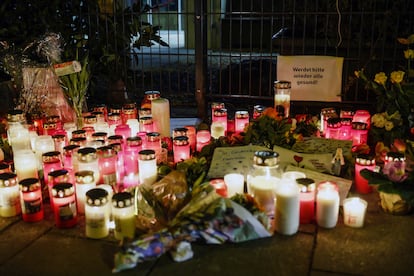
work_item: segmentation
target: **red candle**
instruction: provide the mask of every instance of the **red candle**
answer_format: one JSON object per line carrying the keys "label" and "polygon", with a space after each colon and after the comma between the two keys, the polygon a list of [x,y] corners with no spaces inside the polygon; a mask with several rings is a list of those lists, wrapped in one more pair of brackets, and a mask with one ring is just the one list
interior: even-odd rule
{"label": "red candle", "polygon": [[224,179],[213,179],[211,180],[210,180],[209,184],[215,188],[217,194],[218,194],[223,197],[227,197],[227,188],[225,184]]}
{"label": "red candle", "polygon": [[51,206],[53,206],[53,197],[52,190],[54,185],[58,183],[65,182],[71,182],[75,176],[71,175],[72,171],[70,169],[70,171],[66,169],[59,169],[49,172],[47,176],[48,178],[47,186],[48,184],[49,197]]}
{"label": "red candle", "polygon": [[148,133],[156,131],[155,130],[154,123],[152,117],[148,116],[146,117],[142,117],[139,119],[140,127],[140,132]]}
{"label": "red candle", "polygon": [[200,152],[204,146],[209,144],[211,139],[211,135],[209,130],[199,130],[196,135],[196,151]]}
{"label": "red candle", "polygon": [[161,151],[161,140],[160,133],[156,132],[150,132],[152,133],[147,133],[146,136],[145,149],[149,149],[154,150],[157,157],[158,157]]}
{"label": "red candle", "polygon": [[226,134],[227,130],[227,122],[228,118],[227,113],[227,109],[223,108],[222,109],[218,109],[214,110],[214,115],[212,119],[212,122],[220,122],[224,127],[224,131]]}
{"label": "red candle", "polygon": [[128,106],[124,105],[122,109],[122,113],[121,115],[123,123],[125,125],[128,120],[129,119],[137,119],[137,110],[135,106]]}
{"label": "red candle", "polygon": [[243,132],[246,126],[249,122],[249,115],[248,111],[236,111],[235,116],[235,132],[238,133]]}
{"label": "red candle", "polygon": [[76,157],[76,153],[77,151],[80,147],[81,146],[77,145],[72,144],[72,145],[65,146],[63,149],[63,164],[64,168],[69,169],[73,169],[73,160],[77,158],[75,158],[72,157],[74,156]]}
{"label": "red candle", "polygon": [[42,220],[44,217],[43,205],[42,200],[42,194],[40,181],[36,178],[27,178],[20,181],[19,183],[22,212],[22,217],[24,221],[29,222],[34,222]]}
{"label": "red candle", "polygon": [[354,178],[356,191],[359,193],[364,194],[372,192],[372,187],[368,185],[368,180],[361,176],[360,171],[363,169],[368,169],[372,171],[375,169],[375,158],[372,156],[365,154],[360,154],[356,157],[355,164],[355,180]]}
{"label": "red candle", "polygon": [[142,141],[140,137],[136,136],[132,137],[127,138],[127,145],[125,150],[124,151],[124,170],[126,175],[139,173],[138,172],[138,163],[139,153],[142,149]]}
{"label": "red candle", "polygon": [[341,140],[352,140],[351,132],[352,132],[351,120],[353,120],[350,118],[341,118],[341,125],[339,131],[338,139]]}
{"label": "red candle", "polygon": [[120,124],[115,127],[115,135],[119,135],[123,137],[124,143],[124,144],[126,143],[126,139],[131,136],[131,130],[129,126],[130,125],[124,124]]}
{"label": "red candle", "polygon": [[352,122],[352,134],[353,146],[367,143],[368,135],[368,126],[366,123],[358,122]]}
{"label": "red candle", "polygon": [[299,186],[300,190],[299,198],[300,200],[300,224],[307,224],[311,223],[314,219],[315,213],[315,180],[308,178],[299,178],[295,180]]}
{"label": "red candle", "polygon": [[75,190],[73,184],[69,183],[59,183],[54,186],[52,191],[53,197],[53,209],[54,213],[55,223],[58,228],[69,228],[75,226],[77,223],[77,216],[78,218],[77,211],[76,203]]}
{"label": "red candle", "polygon": [[45,122],[43,125],[43,135],[48,135],[50,136],[54,135],[57,128],[56,125],[56,123],[52,122]]}
{"label": "red candle", "polygon": [[178,136],[173,139],[173,149],[174,159],[174,163],[177,163],[186,160],[190,158],[190,146],[188,141],[188,137],[184,136]]}
{"label": "red candle", "polygon": [[353,118],[353,122],[365,123],[367,125],[367,129],[369,129],[370,128],[371,118],[369,111],[365,110],[357,110],[354,115]]}

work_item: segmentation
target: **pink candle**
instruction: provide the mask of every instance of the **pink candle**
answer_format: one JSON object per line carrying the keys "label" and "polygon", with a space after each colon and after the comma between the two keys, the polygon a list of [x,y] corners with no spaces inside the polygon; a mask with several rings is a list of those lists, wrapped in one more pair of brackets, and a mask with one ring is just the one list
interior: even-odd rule
{"label": "pink candle", "polygon": [[246,126],[249,122],[249,115],[248,111],[236,111],[235,116],[235,132],[238,133],[243,132]]}
{"label": "pink candle", "polygon": [[61,153],[58,151],[49,151],[51,152],[46,152],[42,154],[42,165],[43,169],[44,179],[46,186],[48,183],[48,177],[49,173],[56,170],[63,169],[63,164],[61,158]]}
{"label": "pink candle", "polygon": [[367,125],[367,129],[369,129],[370,128],[371,118],[369,111],[365,110],[357,110],[354,115],[353,118],[353,122],[365,123]]}
{"label": "pink candle", "polygon": [[161,140],[160,133],[156,132],[150,132],[152,133],[147,133],[146,136],[145,149],[150,149],[155,151],[156,156],[158,156],[160,154],[161,150]]}
{"label": "pink candle", "polygon": [[341,125],[341,119],[339,118],[329,118],[327,121],[327,126],[326,131],[325,138],[332,139],[338,139],[339,137],[339,133]]}
{"label": "pink candle", "polygon": [[341,118],[341,125],[339,131],[338,139],[341,140],[352,140],[351,132],[352,132],[351,120],[353,120],[350,118]]}
{"label": "pink candle", "polygon": [[138,172],[138,165],[139,153],[142,149],[142,141],[140,137],[135,136],[133,137],[129,137],[127,140],[127,145],[125,150],[124,151],[124,167],[125,173],[126,175],[139,173]]}
{"label": "pink candle", "polygon": [[24,221],[29,222],[34,222],[42,220],[44,217],[42,198],[41,184],[37,178],[27,178],[19,181],[20,193],[21,204],[22,210],[22,217]]}
{"label": "pink candle", "polygon": [[140,132],[148,133],[156,131],[155,130],[155,128],[154,123],[152,117],[148,116],[146,117],[142,117],[139,119],[140,127]]}
{"label": "pink candle", "polygon": [[59,183],[54,186],[52,190],[53,198],[53,207],[54,213],[55,223],[58,228],[67,228],[74,227],[77,223],[77,216],[78,218],[77,212],[75,190],[73,184],[69,183]]}
{"label": "pink candle", "polygon": [[126,124],[120,124],[115,127],[115,135],[121,135],[123,137],[124,143],[124,144],[126,143],[126,139],[131,136],[131,131],[130,127]]}
{"label": "pink candle", "polygon": [[199,152],[201,151],[203,147],[209,144],[211,139],[211,135],[209,130],[199,130],[196,135],[196,151]]}
{"label": "pink candle", "polygon": [[368,185],[368,180],[361,176],[360,171],[363,169],[368,169],[372,171],[375,169],[375,158],[366,154],[360,154],[356,157],[355,164],[355,187],[357,192],[360,193],[364,194],[372,192],[372,187]]}
{"label": "pink candle", "polygon": [[300,190],[299,198],[300,200],[300,224],[307,224],[311,223],[314,219],[315,213],[315,180],[308,178],[299,178],[295,180],[299,186]]}
{"label": "pink candle", "polygon": [[368,135],[368,126],[366,123],[358,122],[352,122],[352,134],[353,146],[367,143]]}
{"label": "pink candle", "polygon": [[186,160],[190,158],[190,146],[188,141],[188,137],[184,136],[178,136],[173,139],[173,142],[174,163],[177,163]]}
{"label": "pink candle", "polygon": [[193,126],[185,126],[186,129],[187,127],[187,138],[188,136],[191,151],[194,152],[196,149],[196,128]]}
{"label": "pink candle", "polygon": [[228,121],[227,113],[227,109],[223,108],[222,109],[218,109],[214,110],[214,114],[212,122],[215,123],[215,122],[219,122],[223,125],[225,134],[227,131],[227,119]]}
{"label": "pink candle", "polygon": [[73,169],[73,157],[74,155],[76,158],[76,154],[77,150],[81,147],[79,145],[75,145],[73,144],[71,145],[65,146],[63,150],[63,164],[64,168],[69,169]]}

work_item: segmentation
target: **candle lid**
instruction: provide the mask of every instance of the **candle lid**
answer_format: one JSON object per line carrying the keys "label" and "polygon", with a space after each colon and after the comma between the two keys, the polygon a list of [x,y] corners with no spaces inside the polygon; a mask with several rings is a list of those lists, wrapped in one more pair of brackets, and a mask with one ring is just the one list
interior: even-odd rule
{"label": "candle lid", "polygon": [[7,121],[12,122],[21,122],[25,121],[25,115],[23,111],[24,110],[15,109],[17,110],[10,110],[7,115]]}
{"label": "candle lid", "polygon": [[128,146],[132,147],[137,146],[137,147],[142,145],[142,141],[141,137],[137,136],[131,136],[126,139],[127,143]]}
{"label": "candle lid", "polygon": [[291,82],[289,81],[282,80],[278,80],[274,82],[274,87],[277,89],[290,89],[291,87]]}
{"label": "candle lid", "polygon": [[76,145],[80,146],[86,144],[87,139],[85,138],[87,137],[75,137],[71,139],[70,140],[70,145]]}
{"label": "candle lid", "polygon": [[83,162],[90,162],[96,159],[97,159],[97,152],[95,148],[89,147],[83,147],[85,148],[80,148],[77,153],[78,153],[78,161]]}
{"label": "candle lid", "polygon": [[113,147],[109,146],[104,146],[97,148],[97,155],[101,158],[107,158],[112,157],[116,155],[116,152]]}
{"label": "candle lid", "polygon": [[352,129],[359,130],[366,130],[368,126],[368,124],[367,123],[359,122],[352,122]]}
{"label": "candle lid", "polygon": [[57,169],[59,170],[55,170],[48,173],[48,181],[51,182],[55,183],[60,182],[67,182],[69,178],[69,171],[65,169]]}
{"label": "candle lid", "polygon": [[99,139],[97,140],[104,138],[102,139],[106,139],[107,135],[107,133],[105,132],[95,132],[92,134],[92,138],[95,139]]}
{"label": "candle lid", "polygon": [[80,130],[76,130],[72,131],[72,137],[86,137],[86,130],[82,129],[78,129]]}
{"label": "candle lid", "polygon": [[42,154],[42,162],[47,163],[53,163],[59,161],[60,161],[60,159],[61,153],[58,151],[50,151]]}
{"label": "candle lid", "polygon": [[343,117],[345,118],[340,118],[341,125],[347,126],[351,126],[352,120],[352,118],[351,118]]}
{"label": "candle lid", "polygon": [[10,165],[5,162],[0,162],[0,171],[6,172],[10,170]]}
{"label": "candle lid", "polygon": [[3,172],[5,173],[0,173],[0,187],[9,187],[14,186],[18,184],[17,177],[17,175],[13,173],[7,172]]}
{"label": "candle lid", "polygon": [[375,165],[375,157],[371,155],[367,154],[358,154],[356,158],[355,162],[360,165]]}
{"label": "candle lid", "polygon": [[112,135],[108,137],[108,141],[111,142],[117,142],[122,143],[123,139],[122,135]]}
{"label": "candle lid", "polygon": [[298,178],[297,177],[296,182],[299,186],[300,190],[300,192],[311,192],[315,190],[315,183],[314,179],[308,178],[304,177],[306,178]]}
{"label": "candle lid", "polygon": [[188,130],[188,128],[182,127],[178,128],[174,128],[173,133],[173,135],[174,137],[179,136],[187,136]]}
{"label": "candle lid", "polygon": [[72,154],[75,150],[80,148],[80,145],[72,144],[70,145],[68,145],[63,148],[63,151],[64,155],[68,156],[72,155]]}
{"label": "candle lid", "polygon": [[262,166],[274,166],[278,164],[278,159],[279,155],[277,152],[271,151],[256,151],[254,154],[253,161],[255,165]]}
{"label": "candle lid", "polygon": [[128,115],[133,115],[136,111],[136,109],[134,108],[123,108],[122,111],[123,114]]}
{"label": "candle lid", "polygon": [[385,160],[388,161],[405,161],[405,157],[404,153],[394,152],[388,152],[385,157]]}
{"label": "candle lid", "polygon": [[142,160],[151,160],[155,159],[155,151],[153,150],[148,149],[146,150],[141,150],[139,153],[139,159]]}
{"label": "candle lid", "polygon": [[160,139],[160,133],[156,132],[150,132],[146,134],[147,141],[154,142],[159,141]]}
{"label": "candle lid", "polygon": [[25,179],[24,179],[19,182],[20,188],[23,193],[36,191],[42,188],[39,180],[38,178],[27,178]]}
{"label": "candle lid", "polygon": [[52,134],[52,139],[55,141],[60,142],[64,141],[66,137],[66,135],[62,134],[54,134],[53,136]]}
{"label": "candle lid", "polygon": [[159,91],[151,90],[150,91],[146,91],[144,92],[145,96],[145,98],[150,99],[148,100],[153,100],[158,98],[160,97],[160,93]]}
{"label": "candle lid", "polygon": [[140,123],[145,125],[150,124],[154,123],[153,122],[153,118],[149,116],[143,116],[145,117],[141,117],[139,120]]}
{"label": "candle lid", "polygon": [[341,119],[336,117],[334,118],[328,118],[327,121],[328,126],[332,128],[337,128],[341,126]]}
{"label": "candle lid", "polygon": [[113,121],[114,121],[120,120],[120,113],[118,112],[112,112],[108,114],[108,120]]}
{"label": "candle lid", "polygon": [[219,117],[224,116],[222,117],[227,116],[227,110],[226,108],[222,108],[220,109],[215,109],[214,112],[214,116],[218,116]]}
{"label": "candle lid", "polygon": [[46,117],[46,122],[52,122],[56,123],[60,121],[60,116],[58,115],[53,115]]}
{"label": "candle lid", "polygon": [[101,188],[95,188],[88,190],[86,193],[86,203],[91,206],[100,206],[105,205],[108,201],[108,193],[105,189]]}
{"label": "candle lid", "polygon": [[74,194],[75,190],[74,185],[70,183],[56,183],[52,188],[52,193],[53,197],[56,197],[61,198],[70,196]]}
{"label": "candle lid", "polygon": [[124,208],[133,205],[133,195],[127,192],[120,192],[115,194],[114,194],[112,198],[112,203],[113,207],[118,208]]}
{"label": "candle lid", "polygon": [[248,111],[242,110],[244,111],[236,111],[235,116],[238,119],[244,119],[249,118],[249,114]]}
{"label": "candle lid", "polygon": [[76,185],[77,184],[89,184],[94,183],[95,180],[94,176],[94,172],[90,170],[82,170],[84,171],[79,171],[75,172]]}
{"label": "candle lid", "polygon": [[122,107],[122,108],[127,109],[131,109],[136,108],[136,103],[134,102],[127,102],[129,103],[124,103]]}
{"label": "candle lid", "polygon": [[187,136],[176,136],[178,137],[174,137],[173,141],[174,145],[182,146],[187,145],[189,144],[189,140]]}

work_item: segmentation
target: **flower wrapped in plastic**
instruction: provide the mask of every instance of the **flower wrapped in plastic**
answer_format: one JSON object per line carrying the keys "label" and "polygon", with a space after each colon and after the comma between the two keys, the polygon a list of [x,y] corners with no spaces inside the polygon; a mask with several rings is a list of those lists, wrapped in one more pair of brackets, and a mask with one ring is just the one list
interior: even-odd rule
{"label": "flower wrapped in plastic", "polygon": [[[241,242],[271,236],[270,222],[264,212],[259,209],[252,198],[247,195],[237,195],[230,199],[219,196],[208,182],[199,181],[204,178],[203,174],[194,184],[186,196],[188,200],[182,200],[181,203],[185,203],[175,216],[169,218],[165,215],[160,221],[157,215],[153,216],[152,220],[158,227],[155,232],[147,233],[132,241],[125,241],[121,249],[115,256],[115,266],[113,271],[117,272],[134,267],[140,263],[157,258],[169,251],[175,261],[185,261],[193,256],[190,243],[194,241],[200,241],[210,244],[222,244],[226,242]],[[153,201],[157,196],[150,192],[145,187],[141,187],[140,201]],[[179,206],[174,203],[176,196],[163,194],[162,198],[168,198],[171,205],[164,201],[162,206]],[[153,208],[153,215],[160,212],[159,208],[163,208],[158,204],[149,203]],[[156,183],[157,190],[160,190],[160,183]]]}

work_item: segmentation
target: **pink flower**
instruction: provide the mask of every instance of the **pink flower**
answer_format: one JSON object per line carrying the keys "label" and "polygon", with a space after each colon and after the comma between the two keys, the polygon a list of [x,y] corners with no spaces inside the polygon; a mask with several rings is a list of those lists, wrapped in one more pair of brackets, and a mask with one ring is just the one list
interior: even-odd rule
{"label": "pink flower", "polygon": [[388,178],[390,180],[393,182],[401,182],[407,179],[408,175],[409,174],[405,172],[405,162],[403,161],[390,161],[384,165],[383,172]]}

